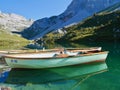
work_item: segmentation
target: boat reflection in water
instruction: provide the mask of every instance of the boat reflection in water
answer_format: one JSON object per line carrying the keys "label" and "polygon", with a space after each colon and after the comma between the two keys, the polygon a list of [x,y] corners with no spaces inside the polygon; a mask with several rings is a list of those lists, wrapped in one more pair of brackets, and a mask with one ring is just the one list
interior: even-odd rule
{"label": "boat reflection in water", "polygon": [[104,72],[108,70],[107,66],[105,62],[101,62],[97,63],[94,63],[81,65],[73,66],[63,67],[47,69],[32,70],[30,69],[13,70],[12,69],[9,73],[9,75],[4,84],[5,85],[7,86],[8,85],[10,86],[11,84],[11,88],[14,88],[16,90],[20,90],[24,88],[24,90],[55,90],[68,90],[72,89],[76,90],[80,90],[80,84],[87,79],[87,78],[96,74]]}

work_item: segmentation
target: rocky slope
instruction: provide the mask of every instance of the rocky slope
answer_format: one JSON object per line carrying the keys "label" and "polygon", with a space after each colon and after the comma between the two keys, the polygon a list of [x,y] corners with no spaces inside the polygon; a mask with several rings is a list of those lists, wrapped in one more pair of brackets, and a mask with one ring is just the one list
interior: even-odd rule
{"label": "rocky slope", "polygon": [[11,14],[6,13],[2,13],[0,10],[0,29],[6,30],[9,31],[20,31],[28,27],[30,27],[30,26],[33,22],[33,20],[28,20],[22,16],[15,14],[11,13]]}
{"label": "rocky slope", "polygon": [[66,10],[61,14],[57,16],[53,16],[49,18],[43,18],[36,21],[32,24],[32,26],[26,29],[22,32],[23,37],[30,39],[35,39],[39,38],[52,31],[54,31],[58,29],[63,28],[63,27],[72,25],[77,23],[89,16],[93,15],[93,14],[102,10],[120,1],[118,0],[73,0]]}

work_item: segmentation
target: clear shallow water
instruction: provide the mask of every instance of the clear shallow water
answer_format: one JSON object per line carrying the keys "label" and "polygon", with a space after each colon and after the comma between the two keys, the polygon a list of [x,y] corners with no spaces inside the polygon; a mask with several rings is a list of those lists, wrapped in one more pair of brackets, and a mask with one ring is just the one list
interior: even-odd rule
{"label": "clear shallow water", "polygon": [[[32,70],[28,69],[20,70],[12,70],[9,72],[4,72],[1,76],[3,77],[4,75],[4,80],[3,78],[4,83],[0,85],[6,86],[10,86],[12,88],[16,88],[14,89],[18,90],[22,88],[27,88],[28,86],[28,90],[30,89],[30,87],[36,90],[39,90],[40,87],[42,90],[46,89],[55,90],[61,90],[77,89],[79,90],[80,88],[80,84],[90,77],[100,73],[106,72],[108,68],[105,62],[99,62],[101,63],[96,63],[86,64],[82,65],[72,66],[57,68],[46,69]],[[38,88],[37,89],[36,86],[38,87]],[[43,89],[42,88],[45,88]]]}
{"label": "clear shallow water", "polygon": [[[3,87],[9,87],[13,89],[11,90],[120,90],[120,50],[120,43],[101,43],[93,44],[89,43],[91,44],[84,45],[88,47],[98,46],[102,46],[104,50],[106,50],[110,52],[106,61],[106,63],[104,62],[99,63],[87,64],[82,65],[65,67],[59,68],[50,69],[38,70],[11,70],[8,74],[3,83],[1,82],[0,86]],[[78,46],[79,48],[79,45],[75,45]]]}

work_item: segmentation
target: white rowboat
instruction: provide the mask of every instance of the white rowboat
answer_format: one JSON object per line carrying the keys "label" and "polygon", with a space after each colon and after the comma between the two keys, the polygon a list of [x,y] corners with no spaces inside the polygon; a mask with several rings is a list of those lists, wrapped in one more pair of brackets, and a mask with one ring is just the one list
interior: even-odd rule
{"label": "white rowboat", "polygon": [[[61,48],[55,48],[55,49],[43,49],[43,50],[0,50],[0,59],[3,56],[8,54],[15,54],[15,53],[54,52],[54,51],[60,51],[61,50]],[[73,51],[74,50],[76,52],[76,51],[82,51],[82,52],[86,52],[86,51],[101,51],[102,47],[91,47],[91,48],[83,48],[82,50],[81,48],[65,48],[65,49],[70,51],[72,50]],[[63,49],[63,48],[62,49]]]}
{"label": "white rowboat", "polygon": [[61,52],[56,51],[52,52],[31,53],[17,54],[13,54],[5,55],[4,58],[7,64],[12,68],[30,68],[34,69],[47,68],[59,67],[73,65],[81,64],[86,63],[94,62],[105,61],[107,57],[108,53],[107,51],[90,51],[82,53],[78,50],[77,51],[73,50],[69,51],[70,50]]}

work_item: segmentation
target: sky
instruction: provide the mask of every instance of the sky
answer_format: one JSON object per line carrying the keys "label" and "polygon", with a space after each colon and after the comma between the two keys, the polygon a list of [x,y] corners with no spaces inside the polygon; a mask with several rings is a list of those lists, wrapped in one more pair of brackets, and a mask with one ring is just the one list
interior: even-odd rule
{"label": "sky", "polygon": [[63,12],[64,12],[67,7],[71,2],[73,0],[0,0],[0,11],[4,13],[13,13],[18,14],[25,17],[25,18],[30,19],[36,20],[41,18],[48,17],[61,14]]}

